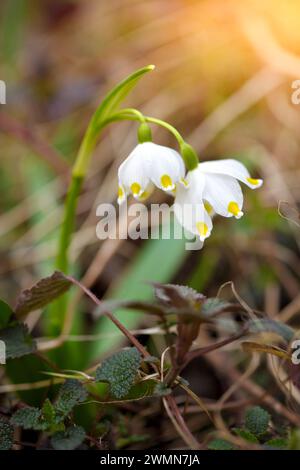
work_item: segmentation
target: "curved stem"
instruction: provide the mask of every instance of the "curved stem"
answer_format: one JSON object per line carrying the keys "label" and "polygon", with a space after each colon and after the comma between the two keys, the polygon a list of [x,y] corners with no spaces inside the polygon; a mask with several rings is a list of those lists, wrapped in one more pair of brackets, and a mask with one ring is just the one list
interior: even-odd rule
{"label": "curved stem", "polygon": [[183,137],[181,135],[177,130],[177,129],[168,123],[162,120],[155,118],[146,116],[145,118],[146,122],[154,123],[161,126],[162,127],[166,128],[171,133],[172,133],[178,142],[180,146],[183,145],[184,141]]}
{"label": "curved stem", "polygon": [[175,127],[168,123],[160,119],[149,116],[145,116],[141,113],[134,109],[127,108],[129,109],[124,109],[117,113],[111,116],[105,121],[105,125],[106,124],[120,120],[132,120],[136,121],[139,120],[143,122],[151,123],[156,124],[168,130],[175,137],[178,142],[180,146],[184,144],[184,139]]}

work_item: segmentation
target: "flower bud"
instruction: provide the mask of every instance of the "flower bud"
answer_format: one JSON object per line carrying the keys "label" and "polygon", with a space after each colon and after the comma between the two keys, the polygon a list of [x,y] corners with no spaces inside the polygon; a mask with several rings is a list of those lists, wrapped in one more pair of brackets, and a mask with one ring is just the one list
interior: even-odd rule
{"label": "flower bud", "polygon": [[185,142],[180,146],[180,148],[181,154],[188,170],[192,170],[196,168],[197,167],[199,162],[197,154],[193,147]]}
{"label": "flower bud", "polygon": [[144,122],[145,123],[141,123],[138,129],[138,139],[139,143],[152,142],[152,136],[151,129],[148,124]]}

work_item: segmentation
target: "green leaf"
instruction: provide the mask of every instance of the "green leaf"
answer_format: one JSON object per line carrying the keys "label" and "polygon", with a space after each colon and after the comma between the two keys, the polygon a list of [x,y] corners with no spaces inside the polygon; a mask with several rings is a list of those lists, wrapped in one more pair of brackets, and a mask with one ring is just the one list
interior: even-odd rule
{"label": "green leaf", "polygon": [[0,329],[1,329],[7,326],[12,315],[13,315],[13,311],[9,305],[4,301],[0,299]]}
{"label": "green leaf", "polygon": [[[155,389],[157,382],[151,379],[149,380],[145,380],[137,383],[132,386],[129,391],[127,395],[119,399],[109,396],[103,401],[97,401],[97,403],[106,404],[114,404],[126,402],[130,402],[140,400],[146,398],[155,396]],[[107,392],[107,389],[104,389],[102,393]]]}
{"label": "green leaf", "polygon": [[78,380],[74,379],[70,379],[65,382],[61,387],[59,391],[57,399],[55,403],[54,408],[56,415],[56,422],[59,422],[65,418],[72,410],[75,406],[83,402],[87,398],[88,394],[87,390],[84,387]]}
{"label": "green leaf", "polygon": [[24,290],[20,295],[17,301],[15,312],[18,317],[22,317],[30,312],[44,307],[63,294],[71,287],[72,283],[64,274],[56,270],[51,276],[42,279],[29,289]]}
{"label": "green leaf", "polygon": [[287,448],[288,443],[286,439],[282,438],[276,438],[269,440],[263,445],[265,445],[272,448],[281,449]]}
{"label": "green leaf", "polygon": [[101,104],[96,111],[92,119],[91,123],[91,127],[98,128],[104,121],[106,119],[117,109],[120,104],[126,97],[129,93],[135,86],[140,78],[145,74],[150,71],[154,70],[155,67],[153,65],[149,65],[136,71],[127,77],[114,87],[103,100]]}
{"label": "green leaf", "polygon": [[263,434],[267,431],[270,419],[270,416],[268,412],[259,406],[255,406],[255,407],[248,409],[245,416],[245,425],[248,430],[257,437]]}
{"label": "green leaf", "polygon": [[229,442],[223,439],[213,439],[208,445],[208,449],[211,450],[235,450],[235,446]]}
{"label": "green leaf", "polygon": [[254,443],[259,443],[259,442],[256,436],[248,430],[246,429],[235,428],[232,430],[236,433],[235,434],[249,442]]}
{"label": "green leaf", "polygon": [[55,415],[55,410],[52,404],[48,398],[47,398],[44,403],[42,409],[42,415],[45,421],[50,425],[54,423]]}
{"label": "green leaf", "polygon": [[109,121],[111,117],[118,108],[120,104],[125,98],[137,83],[140,78],[146,73],[154,69],[152,64],[134,72],[115,86],[105,97],[93,115],[87,129],[80,147],[79,153],[72,171],[73,177],[79,178],[83,178],[86,173],[88,165],[91,155],[101,131]]}
{"label": "green leaf", "polygon": [[0,340],[4,342],[6,347],[6,359],[10,359],[22,357],[22,356],[33,353],[36,349],[36,344],[34,340],[28,332],[27,326],[22,323],[15,323],[10,326],[4,329],[0,330]]}
{"label": "green leaf", "polygon": [[0,416],[0,450],[10,450],[13,444],[14,429],[12,425],[7,420]]}
{"label": "green leaf", "polygon": [[51,438],[51,443],[52,447],[56,450],[72,450],[76,448],[81,445],[85,438],[85,430],[80,426],[75,426],[67,429],[63,432],[58,432],[54,434]]}
{"label": "green leaf", "polygon": [[22,408],[16,411],[14,415],[12,416],[11,421],[13,425],[22,427],[24,429],[45,430],[47,427],[47,423],[43,422],[42,417],[42,413],[40,409],[33,407],[25,407],[27,408]]}
{"label": "green leaf", "polygon": [[116,398],[121,398],[127,395],[134,381],[141,362],[141,356],[138,350],[134,346],[133,348],[125,349],[116,353],[103,361],[100,367],[96,370],[96,374],[95,376],[96,382],[108,382],[110,385],[110,391],[112,396]]}

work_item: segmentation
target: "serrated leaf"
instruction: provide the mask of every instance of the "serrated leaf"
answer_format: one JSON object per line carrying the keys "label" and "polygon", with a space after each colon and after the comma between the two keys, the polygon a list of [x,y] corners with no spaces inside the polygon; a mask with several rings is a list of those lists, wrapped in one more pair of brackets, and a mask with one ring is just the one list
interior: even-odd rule
{"label": "serrated leaf", "polygon": [[12,425],[11,425],[9,421],[0,416],[0,450],[7,450],[11,449],[12,445],[13,445],[14,429]]}
{"label": "serrated leaf", "polygon": [[118,352],[103,361],[100,367],[96,370],[96,374],[95,376],[96,382],[108,382],[110,385],[110,391],[112,396],[116,398],[121,398],[126,396],[134,382],[139,367],[141,362],[141,356],[138,350],[134,347],[132,347]]}
{"label": "serrated leaf", "polygon": [[81,445],[85,438],[85,430],[80,426],[76,426],[68,428],[63,432],[58,432],[54,434],[51,438],[51,443],[52,447],[56,450],[72,450],[76,448]]}
{"label": "serrated leaf", "polygon": [[17,301],[15,312],[19,318],[24,316],[30,312],[44,307],[63,294],[72,286],[72,282],[62,273],[56,270],[51,276],[42,279],[29,289],[24,290],[20,295]]}
{"label": "serrated leaf", "polygon": [[259,406],[255,406],[255,407],[248,409],[245,416],[245,427],[253,434],[258,437],[262,435],[267,431],[270,419],[270,416],[268,412]]}
{"label": "serrated leaf", "polygon": [[72,410],[76,405],[82,402],[87,398],[88,394],[87,390],[84,387],[78,380],[74,379],[70,379],[65,382],[61,387],[59,391],[57,399],[54,405],[54,409],[56,414],[56,421],[58,422],[64,419]]}
{"label": "serrated leaf", "polygon": [[213,439],[208,445],[208,449],[211,450],[234,450],[235,448],[235,446],[231,443],[223,439]]}
{"label": "serrated leaf", "polygon": [[13,315],[13,311],[11,307],[4,301],[0,299],[0,329],[1,329],[7,326],[12,315]]}
{"label": "serrated leaf", "polygon": [[1,330],[0,331],[0,340],[5,343],[6,351],[6,359],[12,359],[17,358],[33,353],[36,349],[36,343],[35,341],[28,332],[27,326],[22,323],[15,323],[10,326]]}
{"label": "serrated leaf", "polygon": [[39,408],[31,407],[22,408],[17,410],[11,418],[11,422],[13,425],[22,427],[24,429],[44,430],[47,428],[47,424],[42,419],[42,413]]}
{"label": "serrated leaf", "polygon": [[259,443],[259,442],[256,436],[248,430],[246,429],[235,428],[232,430],[236,433],[235,434],[247,441],[253,443]]}
{"label": "serrated leaf", "polygon": [[130,402],[140,400],[146,398],[155,396],[155,392],[154,392],[157,382],[151,379],[145,380],[137,383],[132,386],[127,394],[123,397],[118,399],[110,396],[104,401],[97,401],[97,403],[106,404],[114,404],[126,402]]}
{"label": "serrated leaf", "polygon": [[163,304],[169,306],[179,308],[194,308],[198,312],[205,298],[203,295],[192,288],[183,285],[169,284],[153,283],[155,295],[158,301]]}

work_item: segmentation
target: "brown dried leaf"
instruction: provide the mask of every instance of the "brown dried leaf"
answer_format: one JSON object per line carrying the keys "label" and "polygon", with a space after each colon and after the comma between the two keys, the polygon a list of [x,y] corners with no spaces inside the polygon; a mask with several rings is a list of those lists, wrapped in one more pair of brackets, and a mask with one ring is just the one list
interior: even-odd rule
{"label": "brown dried leaf", "polygon": [[66,292],[71,287],[72,283],[64,274],[56,270],[51,276],[44,278],[39,281],[32,287],[23,291],[18,298],[15,312],[18,318],[25,316],[30,312],[42,308]]}
{"label": "brown dried leaf", "polygon": [[291,358],[289,353],[280,348],[270,345],[252,342],[243,342],[242,345],[244,351],[251,352],[262,352],[276,356],[290,361]]}

